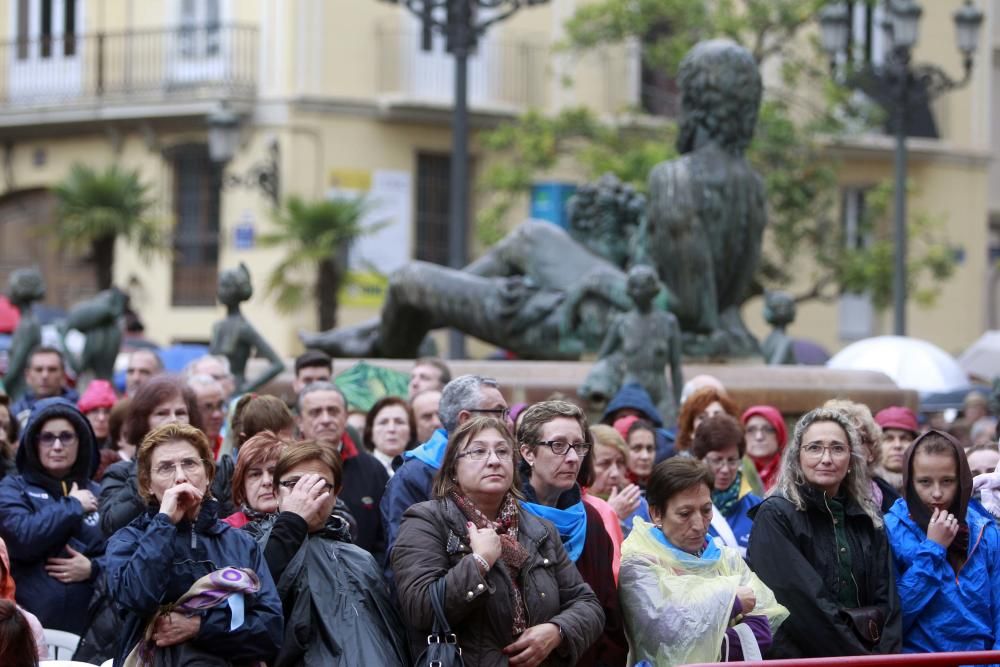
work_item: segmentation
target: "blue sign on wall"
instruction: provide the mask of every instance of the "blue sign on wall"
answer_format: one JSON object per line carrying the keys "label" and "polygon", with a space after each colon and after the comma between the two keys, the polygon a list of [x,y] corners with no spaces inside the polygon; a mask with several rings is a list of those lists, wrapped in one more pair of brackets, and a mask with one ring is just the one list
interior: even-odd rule
{"label": "blue sign on wall", "polygon": [[234,248],[238,250],[247,250],[254,248],[254,228],[252,224],[241,223],[234,226]]}
{"label": "blue sign on wall", "polygon": [[568,218],[566,214],[566,204],[577,188],[576,184],[557,182],[539,182],[532,185],[531,196],[530,217],[551,222],[565,228],[568,226]]}

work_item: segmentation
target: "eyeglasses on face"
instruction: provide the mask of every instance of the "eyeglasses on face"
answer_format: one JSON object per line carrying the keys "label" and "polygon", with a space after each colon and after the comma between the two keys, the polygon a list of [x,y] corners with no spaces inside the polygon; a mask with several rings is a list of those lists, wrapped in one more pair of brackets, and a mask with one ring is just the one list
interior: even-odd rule
{"label": "eyeglasses on face", "polygon": [[[301,477],[295,477],[277,482],[279,486],[290,491],[293,490],[297,483],[300,481]],[[324,484],[322,488],[323,491],[333,493],[335,486],[331,483],[324,480]]]}
{"label": "eyeglasses on face", "polygon": [[42,446],[49,447],[53,446],[57,440],[64,446],[73,445],[77,440],[76,432],[68,431],[63,431],[57,434],[49,432],[42,432],[39,436],[39,442]]}
{"label": "eyeglasses on face", "polygon": [[772,426],[766,425],[764,426],[754,426],[746,428],[746,433],[751,436],[762,435],[776,435],[776,429]]}
{"label": "eyeglasses on face", "polygon": [[850,448],[846,445],[841,444],[827,445],[821,445],[814,443],[802,445],[801,450],[804,455],[812,459],[821,459],[825,452],[829,452],[832,458],[837,459],[842,459],[850,455]]}
{"label": "eyeglasses on face", "polygon": [[174,475],[177,468],[180,467],[181,471],[186,475],[191,475],[200,470],[203,470],[203,463],[202,459],[186,458],[178,462],[163,462],[157,465],[154,469],[154,474],[161,478],[166,478]]}
{"label": "eyeglasses on face", "polygon": [[510,416],[510,410],[507,408],[493,408],[491,409],[470,409],[467,411],[474,413],[478,413],[494,415],[501,420],[509,420]]}
{"label": "eyeglasses on face", "polygon": [[482,461],[488,459],[491,453],[495,455],[499,461],[512,461],[513,451],[511,447],[504,445],[492,449],[482,446],[475,446],[471,447],[460,454],[455,458],[467,458],[473,461]]}
{"label": "eyeglasses on face", "polygon": [[704,458],[705,463],[713,470],[717,470],[726,467],[730,469],[738,469],[741,464],[741,459],[737,457],[733,458],[726,458],[716,457],[709,455]]}
{"label": "eyeglasses on face", "polygon": [[584,442],[578,442],[572,443],[553,440],[555,441],[541,441],[537,444],[550,448],[555,455],[566,455],[570,449],[574,450],[580,458],[584,457],[590,450],[591,446]]}

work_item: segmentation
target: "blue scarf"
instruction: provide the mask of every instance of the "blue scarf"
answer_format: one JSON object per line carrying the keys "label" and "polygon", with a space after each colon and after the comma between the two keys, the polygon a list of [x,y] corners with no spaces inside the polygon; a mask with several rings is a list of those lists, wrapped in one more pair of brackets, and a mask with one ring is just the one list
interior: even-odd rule
{"label": "blue scarf", "polygon": [[678,548],[667,539],[662,530],[651,525],[649,527],[650,532],[655,539],[673,553],[680,561],[692,564],[700,564],[713,563],[721,557],[721,551],[713,539],[709,538],[706,541],[706,545],[700,556],[697,556]]}
{"label": "blue scarf", "polygon": [[575,562],[579,559],[584,546],[587,526],[585,507],[582,500],[564,509],[559,509],[525,501],[521,501],[522,507],[531,514],[549,521],[557,528],[565,549],[570,559]]}
{"label": "blue scarf", "polygon": [[435,431],[430,439],[426,442],[412,450],[404,452],[403,457],[408,460],[411,459],[416,459],[426,464],[435,470],[440,469],[448,443],[448,433],[442,428],[435,430]]}

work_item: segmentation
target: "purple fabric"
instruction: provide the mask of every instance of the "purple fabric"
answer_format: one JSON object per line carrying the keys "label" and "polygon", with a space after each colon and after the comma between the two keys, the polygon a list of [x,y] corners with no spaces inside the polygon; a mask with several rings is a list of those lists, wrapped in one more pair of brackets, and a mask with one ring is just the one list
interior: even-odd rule
{"label": "purple fabric", "polygon": [[[750,615],[743,618],[742,623],[748,625],[756,639],[762,655],[766,655],[772,643],[772,636],[767,618],[763,616]],[[738,635],[734,629],[728,629],[726,633],[729,645],[728,662],[743,661],[744,657]],[[737,599],[736,605],[740,604]]]}

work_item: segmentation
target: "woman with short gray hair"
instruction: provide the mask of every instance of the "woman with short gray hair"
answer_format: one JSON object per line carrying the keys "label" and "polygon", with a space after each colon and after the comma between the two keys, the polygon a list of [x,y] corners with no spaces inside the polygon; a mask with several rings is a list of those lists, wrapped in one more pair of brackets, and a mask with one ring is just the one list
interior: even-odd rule
{"label": "woman with short gray hair", "polygon": [[793,439],[784,456],[777,486],[755,510],[747,555],[750,565],[792,615],[776,632],[769,658],[789,658],[898,653],[901,648],[901,613],[890,561],[889,545],[879,510],[871,500],[866,458],[857,429],[842,411],[822,407],[805,414],[795,427]]}

